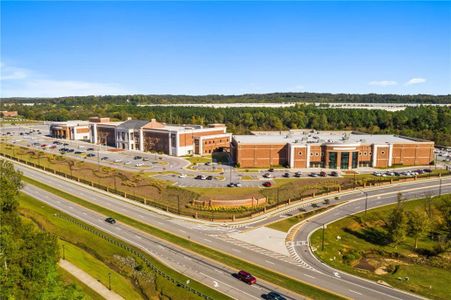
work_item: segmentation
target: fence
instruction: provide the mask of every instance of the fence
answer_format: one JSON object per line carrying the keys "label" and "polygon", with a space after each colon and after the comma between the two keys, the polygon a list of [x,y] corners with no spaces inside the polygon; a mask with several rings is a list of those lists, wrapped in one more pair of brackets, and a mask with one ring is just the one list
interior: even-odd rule
{"label": "fence", "polygon": [[[334,189],[330,189],[319,191],[304,195],[293,196],[283,200],[278,199],[274,204],[267,201],[265,206],[253,207],[249,211],[232,212],[213,210],[209,211],[203,210],[187,209],[181,210],[179,205],[175,208],[155,201],[128,193],[74,176],[18,158],[5,153],[0,153],[0,155],[8,158],[57,175],[89,185],[120,196],[129,199],[175,214],[189,216],[195,218],[216,221],[235,221],[238,219],[245,219],[252,218],[267,212],[267,210],[273,210],[291,203],[300,201],[320,195],[340,192],[343,190],[355,189],[361,187],[376,186],[399,182],[415,180],[418,178],[404,178],[402,177],[388,178],[381,177],[377,179],[369,180],[356,180],[345,185],[341,185]],[[442,176],[442,173],[436,174],[427,173],[417,176],[421,178],[428,178],[436,176]],[[449,175],[449,172],[443,175]]]}
{"label": "fence", "polygon": [[146,256],[143,252],[134,248],[123,242],[108,235],[101,231],[96,229],[77,219],[68,215],[59,213],[56,216],[77,225],[82,228],[94,234],[110,243],[115,245],[127,251],[143,260],[147,267],[149,267],[152,271],[161,276],[178,287],[182,288],[188,291],[193,294],[198,296],[206,300],[214,300],[211,297],[191,287],[187,284],[179,281],[170,275],[166,273],[153,264]]}

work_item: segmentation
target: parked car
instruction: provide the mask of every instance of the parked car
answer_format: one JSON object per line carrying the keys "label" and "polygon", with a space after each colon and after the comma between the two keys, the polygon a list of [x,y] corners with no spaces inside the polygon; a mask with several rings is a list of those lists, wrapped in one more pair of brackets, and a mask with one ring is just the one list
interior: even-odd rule
{"label": "parked car", "polygon": [[252,285],[252,284],[256,284],[256,278],[249,273],[245,271],[242,270],[237,273],[237,278],[246,283]]}
{"label": "parked car", "polygon": [[324,171],[321,171],[319,174],[319,176],[324,177],[328,176],[326,175],[328,174]]}
{"label": "parked car", "polygon": [[73,149],[68,149],[67,152],[68,152],[72,153],[76,151]]}
{"label": "parked car", "polygon": [[69,143],[64,143],[63,146],[69,146]]}
{"label": "parked car", "polygon": [[124,162],[124,165],[128,165],[132,163],[131,161],[128,161]]}
{"label": "parked car", "polygon": [[263,185],[265,187],[271,187],[272,185],[272,183],[268,181],[266,182],[264,182]]}
{"label": "parked car", "polygon": [[136,156],[135,155],[134,160],[138,160],[142,159],[142,156]]}
{"label": "parked car", "polygon": [[234,183],[235,187],[240,187],[243,185],[240,183],[235,183],[235,185]]}
{"label": "parked car", "polygon": [[268,168],[268,172],[274,172],[274,168],[270,168],[269,170]]}
{"label": "parked car", "polygon": [[149,158],[145,157],[141,159],[144,161],[149,161]]}
{"label": "parked car", "polygon": [[271,178],[272,176],[272,174],[268,173],[263,174],[263,177],[266,178]]}
{"label": "parked car", "polygon": [[105,156],[100,159],[102,160],[107,160],[109,158]]}
{"label": "parked car", "polygon": [[262,299],[263,298],[267,300],[285,300],[287,299],[278,293],[272,291],[267,294],[263,295],[262,294]]}
{"label": "parked car", "polygon": [[122,159],[115,159],[114,162],[117,163],[118,163],[122,162]]}
{"label": "parked car", "polygon": [[94,157],[97,156],[93,153],[89,153],[88,152],[87,157]]}
{"label": "parked car", "polygon": [[107,217],[105,220],[105,222],[112,224],[115,224],[116,222],[116,220],[115,219],[111,217]]}
{"label": "parked car", "polygon": [[185,174],[181,174],[177,177],[181,178],[185,178],[188,176]]}
{"label": "parked car", "polygon": [[145,165],[142,163],[137,163],[136,162],[135,167],[141,167]]}
{"label": "parked car", "polygon": [[283,174],[283,177],[288,178],[290,177],[290,173],[287,172]]}
{"label": "parked car", "polygon": [[308,175],[311,177],[318,177],[320,176],[316,173],[313,172]]}
{"label": "parked car", "polygon": [[86,149],[88,150],[86,151],[94,151],[95,149],[91,147]]}
{"label": "parked car", "polygon": [[334,171],[333,170],[330,174],[330,176],[337,177],[339,176],[338,172]]}
{"label": "parked car", "polygon": [[81,151],[76,151],[73,153],[78,155],[84,153]]}
{"label": "parked car", "polygon": [[301,177],[302,173],[299,171],[298,171],[293,175],[296,177]]}
{"label": "parked car", "polygon": [[210,175],[206,177],[206,180],[213,180],[213,176]]}

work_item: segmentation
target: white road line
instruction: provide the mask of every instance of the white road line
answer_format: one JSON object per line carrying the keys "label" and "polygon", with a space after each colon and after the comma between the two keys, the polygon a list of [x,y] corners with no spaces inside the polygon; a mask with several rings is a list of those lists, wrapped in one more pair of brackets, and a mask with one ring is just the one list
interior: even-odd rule
{"label": "white road line", "polygon": [[274,265],[276,263],[266,260],[264,261],[270,264]]}
{"label": "white road line", "polygon": [[180,232],[185,233],[187,232],[181,229],[179,229]]}
{"label": "white road line", "polygon": [[234,248],[230,250],[240,253],[241,251],[237,249],[234,249]]}
{"label": "white road line", "polygon": [[210,276],[205,274],[205,273],[200,272],[198,273],[204,276],[213,280],[213,282],[216,282],[215,287],[219,286],[216,284],[219,283],[227,286],[231,288],[232,289],[239,291],[241,293],[243,293],[250,297],[254,299],[261,299],[259,298],[254,296],[243,291],[225,283],[218,280]]}
{"label": "white road line", "polygon": [[204,241],[209,242],[213,242],[211,240],[203,238]]}
{"label": "white road line", "polygon": [[359,292],[349,289],[350,292],[357,294],[362,296],[363,294]]}
{"label": "white road line", "polygon": [[135,234],[135,235],[138,239],[142,239],[142,237],[138,235]]}
{"label": "white road line", "polygon": [[305,276],[309,277],[313,279],[316,279],[316,277],[306,274],[302,274]]}

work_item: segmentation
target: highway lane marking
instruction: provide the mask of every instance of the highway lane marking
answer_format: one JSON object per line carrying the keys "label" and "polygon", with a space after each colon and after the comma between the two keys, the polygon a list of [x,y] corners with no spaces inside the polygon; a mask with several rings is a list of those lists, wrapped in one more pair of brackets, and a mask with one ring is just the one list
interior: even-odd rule
{"label": "highway lane marking", "polygon": [[138,215],[138,217],[143,218],[145,217],[142,215]]}
{"label": "highway lane marking", "polygon": [[240,254],[241,251],[237,249],[232,248],[231,250],[237,252],[239,252]]}
{"label": "highway lane marking", "polygon": [[316,277],[306,274],[302,274],[305,276],[309,277],[313,279],[316,279]]}
{"label": "highway lane marking", "polygon": [[187,232],[181,229],[179,229],[180,232],[185,233]]}
{"label": "highway lane marking", "polygon": [[207,242],[213,242],[211,240],[203,238],[203,240],[205,240]]}
{"label": "highway lane marking", "polygon": [[264,261],[270,264],[275,265],[275,263],[267,260]]}
{"label": "highway lane marking", "polygon": [[219,283],[220,283],[231,288],[232,289],[239,291],[241,293],[243,293],[250,297],[254,299],[261,299],[259,298],[247,293],[240,289],[234,287],[221,281],[214,278],[202,272],[200,272],[198,273],[204,276],[213,280],[213,282],[217,282],[219,287]]}
{"label": "highway lane marking", "polygon": [[142,239],[142,237],[136,234],[135,235],[138,239]]}
{"label": "highway lane marking", "polygon": [[86,212],[82,212],[83,215],[87,215],[87,213]]}
{"label": "highway lane marking", "polygon": [[363,294],[359,292],[349,289],[347,289],[351,292],[362,296]]}

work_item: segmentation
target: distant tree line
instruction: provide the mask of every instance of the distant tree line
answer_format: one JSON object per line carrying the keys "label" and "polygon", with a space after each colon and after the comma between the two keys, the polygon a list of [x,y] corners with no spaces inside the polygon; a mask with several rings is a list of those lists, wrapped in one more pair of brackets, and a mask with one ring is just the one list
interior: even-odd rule
{"label": "distant tree line", "polygon": [[404,110],[393,112],[382,110],[350,109],[338,109],[299,104],[294,107],[276,108],[243,108],[176,107],[160,106],[142,107],[130,104],[126,105],[98,104],[70,105],[43,104],[32,106],[19,106],[14,107],[20,114],[29,119],[59,121],[74,119],[87,119],[91,116],[108,116],[118,120],[124,120],[128,117],[147,120],[154,118],[162,122],[177,124],[192,124],[225,123],[229,131],[236,134],[246,134],[253,130],[276,130],[299,129],[305,128],[321,130],[354,130],[373,134],[386,133],[396,134],[436,141],[434,142],[439,145],[451,145],[451,108],[443,106],[429,106],[409,107]]}
{"label": "distant tree line", "polygon": [[321,103],[335,102],[342,103],[346,102],[355,103],[441,103],[451,103],[451,95],[424,95],[426,94],[412,95],[380,94],[342,94],[320,93],[306,93],[279,93],[257,94],[229,95],[205,95],[201,96],[179,95],[149,95],[85,96],[70,97],[50,98],[2,98],[3,103],[23,102],[34,103],[46,103],[72,105],[97,104],[162,104],[185,103],[247,103],[251,102],[272,103],[301,102],[314,103],[312,102]]}

